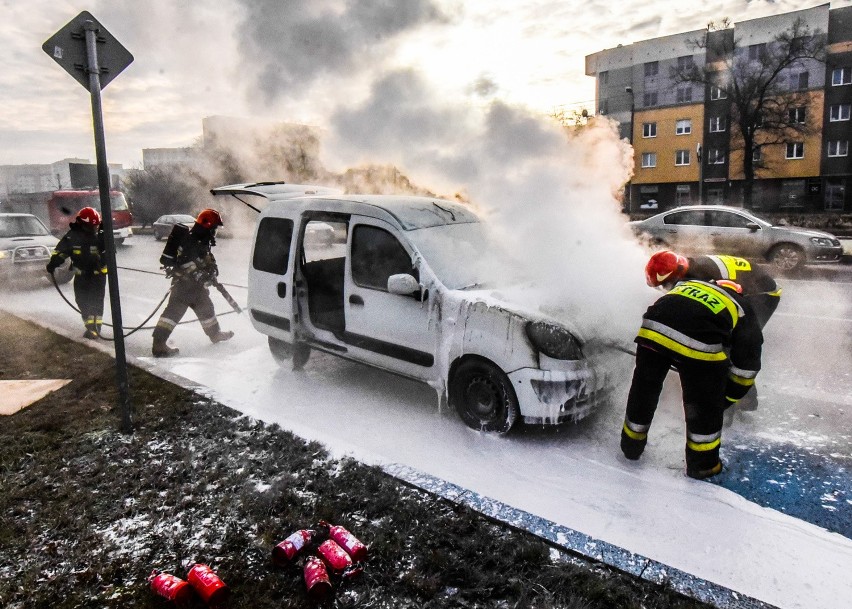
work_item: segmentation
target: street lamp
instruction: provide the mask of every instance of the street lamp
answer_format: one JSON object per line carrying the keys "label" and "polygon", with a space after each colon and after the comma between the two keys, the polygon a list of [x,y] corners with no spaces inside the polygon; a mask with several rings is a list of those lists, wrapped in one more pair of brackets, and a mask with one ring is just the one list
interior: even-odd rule
{"label": "street lamp", "polygon": [[703,153],[702,145],[700,142],[696,144],[696,154],[699,167],[698,199],[698,204],[703,205]]}

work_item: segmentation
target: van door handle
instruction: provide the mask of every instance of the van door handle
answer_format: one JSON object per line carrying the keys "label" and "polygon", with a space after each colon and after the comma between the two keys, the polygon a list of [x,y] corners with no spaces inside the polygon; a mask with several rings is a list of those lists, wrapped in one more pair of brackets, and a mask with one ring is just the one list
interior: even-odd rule
{"label": "van door handle", "polygon": [[358,295],[350,295],[349,300],[350,304],[363,306],[364,302],[363,298]]}
{"label": "van door handle", "polygon": [[280,298],[285,298],[287,294],[287,286],[286,282],[279,282],[277,285],[277,293]]}

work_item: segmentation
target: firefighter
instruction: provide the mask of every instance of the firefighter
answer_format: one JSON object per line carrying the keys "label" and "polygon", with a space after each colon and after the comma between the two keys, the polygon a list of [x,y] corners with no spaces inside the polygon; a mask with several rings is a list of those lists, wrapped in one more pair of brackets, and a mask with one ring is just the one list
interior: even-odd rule
{"label": "firefighter", "polygon": [[84,207],[77,214],[74,221],[69,224],[69,231],[60,239],[46,267],[50,275],[70,257],[74,278],[73,284],[75,299],[85,326],[84,338],[96,339],[100,336],[104,304],[107,268],[106,263],[104,234],[101,228],[101,217],[99,212],[91,207]]}
{"label": "firefighter", "polygon": [[637,345],[636,362],[621,433],[621,449],[627,459],[638,460],[647,444],[647,437],[665,378],[670,368],[677,370],[681,380],[687,437],[685,450],[686,472],[689,477],[701,479],[718,474],[723,467],[719,457],[724,409],[743,397],[753,384],[759,370],[763,338],[761,328],[754,315],[748,312],[741,294],[742,288],[730,280],[705,281],[689,280],[680,282],[647,309],[635,341]]}
{"label": "firefighter", "polygon": [[213,343],[225,341],[233,337],[233,331],[221,331],[207,287],[218,276],[218,268],[211,249],[215,244],[216,229],[223,224],[219,211],[206,209],[199,213],[193,226],[188,230],[181,225],[176,225],[160,259],[168,275],[173,281],[168,303],[157,323],[153,333],[152,353],[156,357],[167,357],[179,354],[179,349],[167,346],[168,338],[188,308],[192,308],[199,320],[204,331]]}
{"label": "firefighter", "polygon": [[780,301],[781,291],[772,277],[758,266],[743,258],[724,255],[707,255],[692,257],[685,257],[669,250],[664,250],[651,255],[645,270],[647,284],[652,287],[671,287],[678,281],[692,279],[707,281],[724,279],[734,281],[742,287],[744,296],[758,320],[762,329],[777,308]]}

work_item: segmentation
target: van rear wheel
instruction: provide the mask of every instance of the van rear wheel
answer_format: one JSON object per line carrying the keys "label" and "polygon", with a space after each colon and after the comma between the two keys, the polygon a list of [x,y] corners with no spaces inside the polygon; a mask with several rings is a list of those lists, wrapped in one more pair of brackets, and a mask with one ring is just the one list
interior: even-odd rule
{"label": "van rear wheel", "polygon": [[293,354],[293,345],[282,340],[269,336],[268,339],[269,348],[272,355],[276,362],[280,365],[289,365],[291,362]]}
{"label": "van rear wheel", "polygon": [[461,419],[472,429],[503,434],[509,431],[519,416],[519,406],[513,387],[504,372],[492,363],[479,359],[471,359],[460,364],[450,383],[449,392],[450,403],[457,411]]}

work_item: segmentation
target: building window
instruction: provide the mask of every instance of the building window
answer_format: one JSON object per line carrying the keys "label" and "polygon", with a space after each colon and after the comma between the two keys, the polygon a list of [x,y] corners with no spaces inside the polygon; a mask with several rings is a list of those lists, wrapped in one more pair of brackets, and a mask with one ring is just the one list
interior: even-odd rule
{"label": "building window", "polygon": [[608,114],[608,99],[603,99],[600,103],[599,110],[599,114],[604,115]]}
{"label": "building window", "polygon": [[676,199],[675,201],[677,206],[686,205],[690,203],[692,199],[691,194],[691,186],[688,184],[677,184],[676,187]]}
{"label": "building window", "polygon": [[806,109],[805,107],[798,107],[789,109],[788,114],[788,122],[791,124],[801,124],[805,123]]}
{"label": "building window", "polygon": [[644,106],[649,107],[658,105],[658,92],[653,91],[651,92],[645,92],[643,98]]}
{"label": "building window", "polygon": [[688,69],[694,65],[694,60],[692,55],[687,55],[685,56],[681,56],[677,58],[677,67],[679,70]]}
{"label": "building window", "polygon": [[726,123],[725,122],[725,118],[717,116],[718,117],[710,117],[709,122],[709,132],[724,132]]}
{"label": "building window", "polygon": [[752,159],[753,163],[757,164],[761,163],[763,159],[762,150],[761,146],[754,146],[752,153]]}
{"label": "building window", "polygon": [[656,167],[656,157],[657,157],[656,153],[650,152],[642,153],[642,168],[652,168]]}
{"label": "building window", "polygon": [[852,68],[848,67],[843,67],[839,68],[835,68],[832,72],[832,86],[838,86],[852,84]]}
{"label": "building window", "polygon": [[683,135],[691,133],[692,123],[691,119],[680,119],[676,121],[676,135]]}
{"label": "building window", "polygon": [[690,164],[690,150],[677,150],[676,155],[675,166],[684,166]]}
{"label": "building window", "polygon": [[644,77],[650,77],[657,76],[659,71],[659,62],[655,61],[651,62],[644,63]]}
{"label": "building window", "polygon": [[837,104],[830,106],[830,122],[845,121],[850,120],[850,110],[852,110],[852,104]]}
{"label": "building window", "polygon": [[716,86],[711,86],[710,91],[710,99],[713,100],[727,99],[727,92],[720,88]]}
{"label": "building window", "polygon": [[809,72],[805,71],[797,74],[791,74],[790,85],[790,90],[803,90],[808,88],[809,84]]}
{"label": "building window", "polygon": [[848,141],[842,141],[839,140],[835,141],[828,141],[828,149],[827,153],[829,157],[844,157],[848,156]]}
{"label": "building window", "polygon": [[608,83],[608,79],[609,75],[608,71],[603,71],[599,73],[599,84],[602,85],[607,85]]}
{"label": "building window", "polygon": [[681,103],[692,102],[692,88],[689,86],[677,88],[676,93],[676,102]]}
{"label": "building window", "polygon": [[802,159],[804,156],[804,143],[800,142],[795,142],[791,143],[786,143],[786,159]]}
{"label": "building window", "polygon": [[708,158],[708,164],[724,164],[726,158],[725,151],[721,149],[711,149]]}
{"label": "building window", "polygon": [[825,184],[824,204],[826,211],[843,211],[845,200],[845,180],[841,179],[828,179]]}
{"label": "building window", "polygon": [[749,45],[748,50],[748,56],[749,60],[754,61],[759,60],[765,58],[766,54],[766,44],[764,43]]}
{"label": "building window", "polygon": [[651,123],[643,123],[643,138],[652,138],[657,136],[657,125],[656,121]]}

